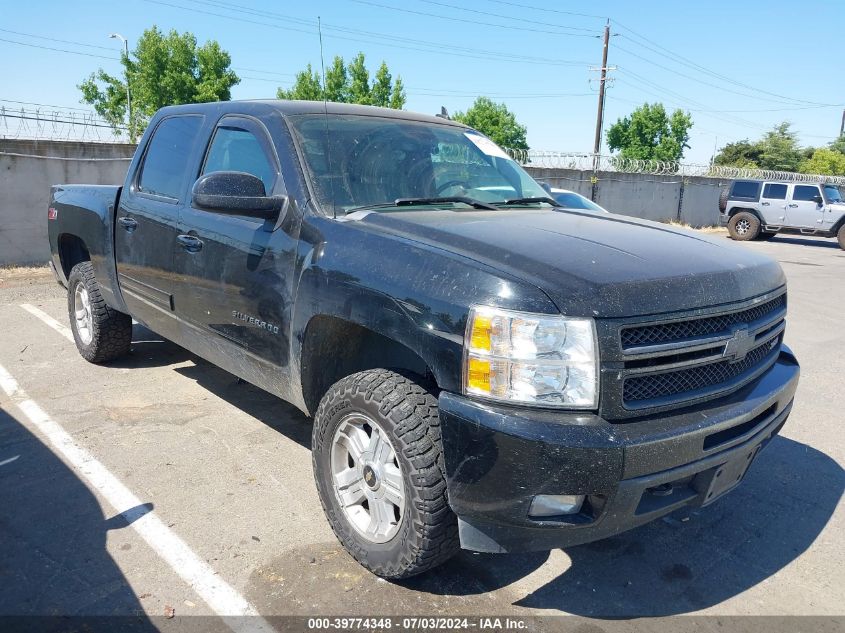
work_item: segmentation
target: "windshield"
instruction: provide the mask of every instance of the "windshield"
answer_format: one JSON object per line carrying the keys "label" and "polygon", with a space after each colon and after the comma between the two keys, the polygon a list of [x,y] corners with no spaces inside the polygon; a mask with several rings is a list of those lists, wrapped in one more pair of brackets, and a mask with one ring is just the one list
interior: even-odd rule
{"label": "windshield", "polygon": [[[459,197],[494,203],[517,198],[548,198],[546,191],[506,154],[487,138],[473,131],[451,126],[378,117],[351,115],[301,115],[290,118],[301,148],[311,182],[321,207],[342,212],[361,207],[384,204],[391,205],[397,199],[423,199]],[[455,202],[444,202],[444,206],[452,206]]]}
{"label": "windshield", "polygon": [[594,211],[605,212],[603,208],[584,197],[574,192],[556,192],[552,190],[552,197],[560,204],[564,207],[571,209],[581,209]]}
{"label": "windshield", "polygon": [[824,191],[826,200],[830,203],[838,203],[842,202],[842,198],[840,190],[836,186],[832,185],[824,185]]}

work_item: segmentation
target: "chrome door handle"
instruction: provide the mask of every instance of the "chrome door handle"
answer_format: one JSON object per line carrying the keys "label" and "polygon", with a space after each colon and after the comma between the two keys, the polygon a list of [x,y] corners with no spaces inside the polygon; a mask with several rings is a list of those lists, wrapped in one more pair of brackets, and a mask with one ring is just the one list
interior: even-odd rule
{"label": "chrome door handle", "polygon": [[199,252],[203,247],[203,242],[197,238],[193,236],[189,235],[178,235],[177,239],[186,251],[192,253]]}

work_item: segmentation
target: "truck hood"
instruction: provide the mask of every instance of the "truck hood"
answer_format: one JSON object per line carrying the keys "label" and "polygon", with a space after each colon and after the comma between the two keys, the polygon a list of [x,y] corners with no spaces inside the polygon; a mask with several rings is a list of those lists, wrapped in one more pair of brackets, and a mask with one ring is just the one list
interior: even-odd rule
{"label": "truck hood", "polygon": [[347,218],[368,228],[420,242],[476,261],[533,284],[547,293],[563,314],[578,316],[616,317],[645,315],[700,308],[743,300],[774,290],[786,282],[778,263],[748,248],[731,243],[724,236],[710,237],[652,222],[616,215],[532,209],[528,210],[361,212]]}

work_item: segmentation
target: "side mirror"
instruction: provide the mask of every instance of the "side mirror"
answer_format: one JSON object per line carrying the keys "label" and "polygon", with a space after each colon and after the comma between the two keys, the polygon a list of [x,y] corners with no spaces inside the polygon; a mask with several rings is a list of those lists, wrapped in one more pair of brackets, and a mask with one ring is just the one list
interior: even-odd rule
{"label": "side mirror", "polygon": [[822,205],[824,201],[822,197],[823,196],[817,195],[813,197],[813,201],[818,205]]}
{"label": "side mirror", "polygon": [[550,184],[546,182],[541,182],[540,184],[541,186],[546,192],[548,194],[551,196],[552,192],[552,188]]}
{"label": "side mirror", "polygon": [[192,189],[192,203],[196,208],[225,214],[240,215],[264,219],[271,219],[277,216],[281,205],[281,199],[267,196],[262,180],[251,174],[233,171],[220,171],[203,175],[195,183]]}

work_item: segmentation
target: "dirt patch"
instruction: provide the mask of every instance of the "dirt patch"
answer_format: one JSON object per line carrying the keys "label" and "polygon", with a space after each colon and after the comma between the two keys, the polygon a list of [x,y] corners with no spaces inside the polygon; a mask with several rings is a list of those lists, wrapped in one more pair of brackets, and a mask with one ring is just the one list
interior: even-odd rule
{"label": "dirt patch", "polygon": [[696,227],[683,223],[675,221],[671,221],[666,223],[667,224],[674,227],[698,231],[703,233],[712,234],[718,234],[727,235],[727,230],[725,227],[717,226],[712,226]]}
{"label": "dirt patch", "polygon": [[32,285],[54,282],[55,279],[49,265],[39,265],[37,266],[26,266],[0,267],[0,288],[5,288]]}

